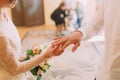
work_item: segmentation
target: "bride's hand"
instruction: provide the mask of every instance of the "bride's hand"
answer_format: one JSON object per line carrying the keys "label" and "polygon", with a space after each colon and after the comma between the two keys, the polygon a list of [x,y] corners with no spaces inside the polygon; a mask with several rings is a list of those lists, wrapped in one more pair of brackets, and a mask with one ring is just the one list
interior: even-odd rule
{"label": "bride's hand", "polygon": [[47,50],[44,55],[45,57],[49,58],[53,56],[57,56],[61,55],[64,51],[62,51],[58,48],[60,48],[60,46],[55,46],[51,45]]}

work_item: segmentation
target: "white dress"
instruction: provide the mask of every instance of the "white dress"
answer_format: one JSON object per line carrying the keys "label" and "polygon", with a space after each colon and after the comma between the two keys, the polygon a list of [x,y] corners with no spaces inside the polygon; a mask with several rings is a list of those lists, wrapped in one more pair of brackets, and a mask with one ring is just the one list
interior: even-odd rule
{"label": "white dress", "polygon": [[81,27],[80,31],[82,31],[83,35],[83,40],[86,40],[90,38],[100,32],[100,30],[104,29],[105,37],[105,53],[103,54],[99,64],[98,63],[98,67],[96,71],[96,77],[97,79],[95,80],[120,80],[120,0],[101,0],[101,5],[98,11],[91,21],[92,22],[90,22],[83,27]]}
{"label": "white dress", "polygon": [[[12,23],[8,16],[6,11],[4,10],[6,9],[2,9],[1,11],[0,18],[0,35],[6,34],[4,35],[9,36],[10,39],[13,40],[14,44],[15,42],[16,48],[16,52],[17,50],[16,55],[19,56],[19,54],[21,46],[20,38],[17,31],[15,27]],[[0,80],[27,80],[25,76],[25,74],[22,74],[13,76],[1,66],[0,67]]]}
{"label": "white dress", "polygon": [[27,80],[27,78],[24,72],[25,72],[29,70],[35,66],[36,66],[44,60],[46,59],[41,55],[38,56],[28,61],[23,62],[19,62],[19,56],[21,48],[21,41],[17,30],[12,22],[9,17],[6,10],[4,9],[0,9],[0,80]]}

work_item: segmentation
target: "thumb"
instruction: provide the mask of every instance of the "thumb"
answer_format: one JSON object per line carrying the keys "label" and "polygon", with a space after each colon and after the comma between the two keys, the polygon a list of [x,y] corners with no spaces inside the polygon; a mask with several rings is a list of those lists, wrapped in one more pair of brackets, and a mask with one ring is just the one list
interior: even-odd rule
{"label": "thumb", "polygon": [[80,43],[78,42],[76,43],[75,43],[72,49],[72,52],[75,52],[78,47],[80,46]]}

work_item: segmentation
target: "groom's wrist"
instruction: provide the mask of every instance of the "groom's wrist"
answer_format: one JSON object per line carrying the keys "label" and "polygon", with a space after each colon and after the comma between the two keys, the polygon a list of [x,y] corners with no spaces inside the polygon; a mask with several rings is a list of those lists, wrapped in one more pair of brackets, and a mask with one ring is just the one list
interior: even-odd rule
{"label": "groom's wrist", "polygon": [[76,30],[73,32],[77,33],[82,37],[83,37],[83,33],[81,31],[77,30]]}

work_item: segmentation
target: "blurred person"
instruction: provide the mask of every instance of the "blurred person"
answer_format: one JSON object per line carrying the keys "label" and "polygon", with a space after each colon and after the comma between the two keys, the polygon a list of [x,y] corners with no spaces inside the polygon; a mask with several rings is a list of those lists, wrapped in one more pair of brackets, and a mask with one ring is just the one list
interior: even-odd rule
{"label": "blurred person", "polygon": [[[0,0],[0,80],[27,80],[27,78],[25,74],[25,72],[30,70],[34,67],[38,65],[49,58],[51,58],[53,56],[58,56],[58,52],[57,54],[56,52],[58,48],[59,47],[53,47],[52,45],[43,53],[45,54],[39,55],[29,60],[22,62],[19,61],[21,57],[20,56],[21,45],[21,41],[17,30],[15,26],[9,17],[8,12],[7,14],[6,8],[12,8],[16,5],[17,1],[18,0]],[[59,56],[61,54],[60,52]]]}
{"label": "blurred person", "polygon": [[63,17],[65,17],[65,21],[64,25],[63,30],[67,30],[67,27],[69,23],[69,9],[66,8],[65,12],[65,16]]}
{"label": "blurred person", "polygon": [[82,27],[78,30],[74,31],[73,33],[68,36],[61,38],[62,37],[55,38],[56,41],[52,44],[55,46],[59,46],[62,48],[59,51],[63,50],[68,46],[71,44],[75,44],[74,45],[72,49],[73,52],[80,46],[81,40],[87,40],[94,36],[100,32],[100,30],[104,29],[105,35],[105,52],[101,57],[101,59],[96,70],[96,80],[120,80],[120,4],[120,0],[101,0],[101,5],[98,10],[95,14],[91,21]]}
{"label": "blurred person", "polygon": [[75,5],[77,5],[75,10],[76,12],[77,18],[77,22],[76,22],[78,26],[76,29],[80,28],[81,26],[82,20],[84,15],[82,3],[81,2],[77,2],[77,4]]}
{"label": "blurred person", "polygon": [[70,21],[69,24],[69,29],[72,33],[75,29],[76,31],[77,26],[76,21],[77,23],[77,17],[76,13],[74,9],[70,9],[69,20]]}
{"label": "blurred person", "polygon": [[56,25],[56,29],[57,27],[55,34],[57,36],[63,36],[64,34],[62,32],[62,28],[65,27],[65,19],[67,15],[66,14],[66,6],[64,2],[62,2],[59,6],[51,15],[52,20],[54,20]]}

